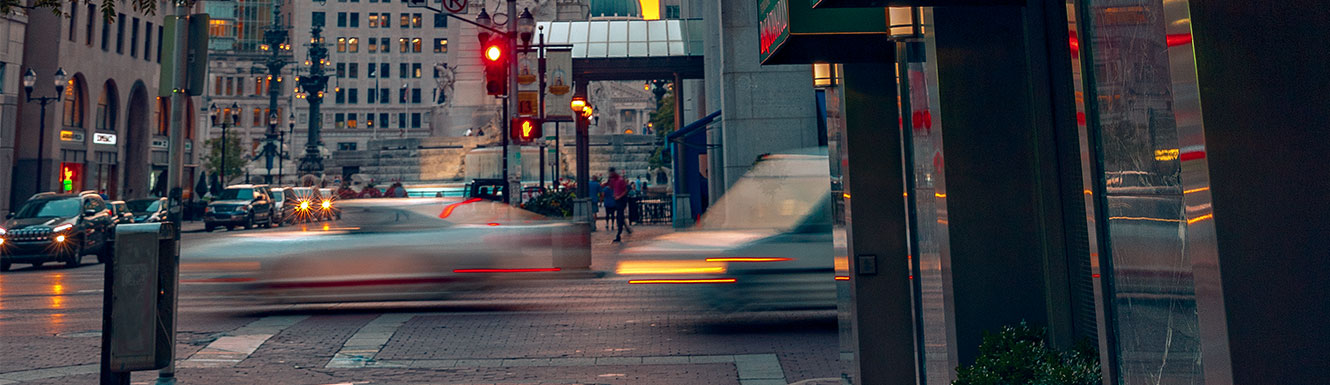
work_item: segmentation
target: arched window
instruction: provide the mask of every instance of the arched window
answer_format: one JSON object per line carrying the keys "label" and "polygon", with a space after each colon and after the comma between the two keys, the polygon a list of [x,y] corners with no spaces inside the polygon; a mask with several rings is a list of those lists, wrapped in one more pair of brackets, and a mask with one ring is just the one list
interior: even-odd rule
{"label": "arched window", "polygon": [[170,103],[168,98],[157,97],[157,102],[155,108],[154,115],[157,126],[157,135],[163,136],[167,136],[169,132],[169,110]]}
{"label": "arched window", "polygon": [[77,74],[69,79],[65,91],[63,106],[63,125],[67,127],[80,128],[84,128],[84,111],[86,102],[85,97],[86,93],[81,74]]}
{"label": "arched window", "polygon": [[97,104],[96,115],[96,129],[114,131],[116,128],[116,124],[118,116],[118,96],[113,82],[108,81],[105,85]]}

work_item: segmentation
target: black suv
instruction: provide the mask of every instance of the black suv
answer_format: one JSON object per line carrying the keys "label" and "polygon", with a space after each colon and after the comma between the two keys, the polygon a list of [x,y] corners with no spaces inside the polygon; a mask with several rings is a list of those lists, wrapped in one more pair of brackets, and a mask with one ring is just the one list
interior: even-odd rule
{"label": "black suv", "polygon": [[207,205],[204,218],[206,231],[212,231],[218,227],[225,227],[230,230],[238,226],[248,229],[261,223],[264,227],[271,227],[275,217],[273,213],[274,204],[267,192],[268,188],[264,185],[250,185],[246,184],[229,186],[212,202]]}
{"label": "black suv", "polygon": [[107,203],[95,192],[89,191],[78,194],[66,194],[44,193],[34,195],[15,211],[10,213],[0,225],[0,271],[8,271],[14,263],[28,263],[39,266],[47,262],[63,262],[68,267],[81,266],[83,254],[96,253],[100,262],[104,263],[110,260],[114,250],[111,244],[115,222]]}

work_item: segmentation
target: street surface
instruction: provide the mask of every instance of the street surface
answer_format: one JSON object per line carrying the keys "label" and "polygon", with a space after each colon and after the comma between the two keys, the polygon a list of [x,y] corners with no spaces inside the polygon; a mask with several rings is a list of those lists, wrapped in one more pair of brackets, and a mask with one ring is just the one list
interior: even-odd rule
{"label": "street surface", "polygon": [[[183,274],[177,347],[177,381],[186,384],[279,383],[283,384],[396,383],[489,384],[737,384],[838,383],[837,330],[833,312],[773,312],[730,315],[701,312],[668,296],[676,287],[631,284],[614,277],[535,281],[446,301],[354,303],[319,305],[239,305],[210,291],[210,280]],[[87,255],[84,266],[72,270],[51,262],[38,269],[24,264],[0,275],[0,383],[69,384],[96,383],[99,357],[103,266]],[[673,230],[665,226],[641,226],[621,244],[614,244],[600,221],[601,230],[593,234],[593,271],[612,271],[618,249]],[[202,224],[194,223],[186,225],[183,242],[279,229],[195,232]],[[157,372],[136,372],[133,383],[153,383]]]}

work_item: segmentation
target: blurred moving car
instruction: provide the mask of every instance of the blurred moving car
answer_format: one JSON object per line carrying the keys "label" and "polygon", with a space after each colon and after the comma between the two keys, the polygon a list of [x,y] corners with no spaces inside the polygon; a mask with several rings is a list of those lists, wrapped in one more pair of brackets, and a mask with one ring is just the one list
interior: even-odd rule
{"label": "blurred moving car", "polygon": [[294,226],[285,231],[254,233],[185,244],[182,253],[182,268],[186,273],[232,284],[233,299],[299,303],[445,299],[449,296],[519,279],[543,278],[560,271],[554,261],[579,247],[576,226],[567,221],[549,219],[502,203],[473,199],[445,198],[349,200],[342,205],[343,220],[333,224]]}
{"label": "blurred moving car", "polygon": [[267,187],[243,184],[230,186],[224,189],[218,197],[205,208],[205,230],[210,232],[219,227],[224,227],[231,231],[238,226],[249,229],[257,224],[261,224],[265,227],[271,227],[273,223],[272,208],[273,202],[266,192]]}
{"label": "blurred moving car", "polygon": [[273,202],[273,207],[272,211],[274,224],[281,227],[286,221],[286,217],[287,213],[286,208],[286,202],[285,195],[289,188],[284,188],[278,187],[276,188],[270,189],[269,194]]}
{"label": "blurred moving car", "polygon": [[0,271],[8,271],[14,263],[30,263],[34,266],[40,266],[46,262],[63,262],[67,268],[80,266],[84,254],[97,253],[99,263],[109,261],[114,251],[109,242],[114,224],[114,220],[106,202],[94,191],[86,191],[78,194],[39,193],[30,198],[16,210],[8,214],[6,220],[0,224]]}
{"label": "blurred moving car", "polygon": [[310,187],[295,187],[287,189],[288,191],[283,193],[288,202],[283,205],[291,205],[285,214],[288,218],[288,222],[293,224],[298,223],[306,223],[325,219],[325,211],[321,208],[325,200],[319,189]]}
{"label": "blurred moving car", "polygon": [[332,188],[321,188],[317,190],[321,199],[317,207],[324,219],[330,220],[335,218],[340,219],[341,217],[340,210],[336,207],[335,202],[337,199],[337,195]]}
{"label": "blurred moving car", "polygon": [[125,202],[128,208],[133,214],[135,223],[159,222],[166,217],[166,198],[144,198],[130,200]]}
{"label": "blurred moving car", "polygon": [[836,307],[836,274],[833,256],[833,227],[830,212],[830,183],[827,157],[824,150],[819,154],[797,154],[767,155],[733,185],[704,215],[695,230],[672,233],[621,251],[616,274],[628,277],[630,284],[661,284],[687,286],[695,290],[684,290],[694,301],[711,309],[725,312],[754,310],[827,309]]}

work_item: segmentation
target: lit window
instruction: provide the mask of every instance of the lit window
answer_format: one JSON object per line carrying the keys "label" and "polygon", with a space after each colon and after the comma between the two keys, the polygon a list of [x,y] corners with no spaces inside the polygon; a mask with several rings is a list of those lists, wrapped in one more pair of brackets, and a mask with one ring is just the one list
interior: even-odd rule
{"label": "lit window", "polygon": [[433,53],[447,53],[447,39],[434,39],[434,44]]}

